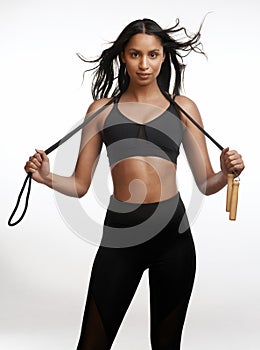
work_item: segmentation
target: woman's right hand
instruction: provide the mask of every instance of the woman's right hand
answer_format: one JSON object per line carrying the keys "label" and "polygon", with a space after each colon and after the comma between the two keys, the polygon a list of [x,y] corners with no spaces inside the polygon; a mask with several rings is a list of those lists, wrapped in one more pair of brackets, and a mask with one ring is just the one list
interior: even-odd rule
{"label": "woman's right hand", "polygon": [[30,156],[28,161],[26,163],[24,168],[27,173],[32,173],[32,178],[37,182],[41,183],[45,183],[45,182],[47,178],[50,173],[50,169],[49,160],[45,152],[41,150],[36,149],[36,153],[32,156]]}

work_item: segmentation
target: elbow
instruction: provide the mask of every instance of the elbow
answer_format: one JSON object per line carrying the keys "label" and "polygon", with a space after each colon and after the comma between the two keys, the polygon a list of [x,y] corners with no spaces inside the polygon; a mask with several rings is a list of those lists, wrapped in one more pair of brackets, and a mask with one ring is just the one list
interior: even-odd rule
{"label": "elbow", "polygon": [[88,191],[84,192],[78,192],[77,194],[77,198],[83,198],[87,192]]}
{"label": "elbow", "polygon": [[199,190],[203,195],[208,196],[209,196],[215,193],[215,192],[211,187],[206,185],[207,184],[203,184],[198,186]]}
{"label": "elbow", "polygon": [[79,198],[81,198],[87,193],[90,186],[90,182],[82,181],[74,175],[71,176],[71,177],[74,184],[74,189],[73,194],[74,192],[74,197]]}
{"label": "elbow", "polygon": [[[202,178],[197,179],[196,183],[200,191],[203,195],[208,196],[212,195],[219,191],[225,184],[226,179],[223,183],[222,178],[220,182],[219,175],[215,173],[211,173],[206,176]],[[221,181],[221,185],[220,183]]]}
{"label": "elbow", "polygon": [[206,181],[205,183],[199,186],[198,186],[201,193],[205,195],[205,196],[209,196],[214,194],[217,193],[220,189],[224,187],[224,185],[220,187],[216,186],[216,184],[212,183]]}
{"label": "elbow", "polygon": [[89,187],[90,186],[80,186],[78,187],[77,188],[77,192],[76,190],[77,194],[77,197],[80,198],[84,197],[88,191]]}
{"label": "elbow", "polygon": [[81,198],[84,197],[85,193],[80,191],[77,191],[77,195],[76,196],[77,198]]}
{"label": "elbow", "polygon": [[201,193],[206,196],[209,196],[213,194],[215,192],[212,192],[212,188],[211,190],[210,185],[209,187],[206,180],[205,182],[201,183],[197,183],[198,188]]}
{"label": "elbow", "polygon": [[214,193],[208,190],[206,190],[204,194],[205,196],[209,196],[213,194]]}
{"label": "elbow", "polygon": [[198,187],[200,192],[204,195],[206,196],[210,196],[212,193],[208,190],[203,187],[202,189],[202,187]]}
{"label": "elbow", "polygon": [[207,195],[205,196],[209,195],[207,189],[206,182],[202,182],[196,181],[196,183],[197,187],[201,194],[202,193],[203,195]]}

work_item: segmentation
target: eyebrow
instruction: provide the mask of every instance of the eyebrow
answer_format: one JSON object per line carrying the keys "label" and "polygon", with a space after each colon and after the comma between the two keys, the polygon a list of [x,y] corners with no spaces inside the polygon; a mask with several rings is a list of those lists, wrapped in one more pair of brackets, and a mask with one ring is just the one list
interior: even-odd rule
{"label": "eyebrow", "polygon": [[[141,50],[134,48],[129,48],[128,51],[132,51],[130,50],[135,51],[141,51]],[[149,52],[161,51],[159,50],[161,49],[152,49],[154,50],[149,50]]]}

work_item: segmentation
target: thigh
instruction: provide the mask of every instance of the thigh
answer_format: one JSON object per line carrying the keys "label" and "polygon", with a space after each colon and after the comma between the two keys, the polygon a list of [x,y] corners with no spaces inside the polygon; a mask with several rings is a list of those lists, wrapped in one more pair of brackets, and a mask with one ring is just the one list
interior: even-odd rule
{"label": "thigh", "polygon": [[132,296],[135,291],[143,272],[143,268],[139,261],[138,257],[136,254],[136,250],[128,248],[115,248],[99,247],[93,264],[90,281],[90,287],[100,305],[107,300],[109,300],[113,303],[122,304],[128,301]]}
{"label": "thigh", "polygon": [[195,249],[193,240],[189,227],[184,233],[173,235],[174,239],[166,245],[164,250],[151,265],[149,269],[150,298],[151,316],[151,338],[153,349],[179,349],[182,330],[189,301],[191,294],[195,276],[196,262]]}
{"label": "thigh", "polygon": [[110,349],[122,321],[134,295],[142,275],[143,271],[138,265],[129,249],[119,248],[113,248],[99,247],[93,263],[89,285],[80,338],[78,349],[86,350],[93,347],[99,350],[103,350]]}

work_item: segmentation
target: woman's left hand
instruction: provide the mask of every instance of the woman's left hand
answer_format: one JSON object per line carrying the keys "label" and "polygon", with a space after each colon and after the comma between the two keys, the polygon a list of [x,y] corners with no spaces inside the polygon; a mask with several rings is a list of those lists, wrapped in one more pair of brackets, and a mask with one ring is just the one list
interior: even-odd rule
{"label": "woman's left hand", "polygon": [[241,155],[235,150],[229,150],[229,147],[225,148],[224,148],[221,154],[220,159],[221,168],[222,172],[226,175],[229,173],[235,172],[236,176],[240,175],[241,173],[244,169],[245,168],[243,160]]}

